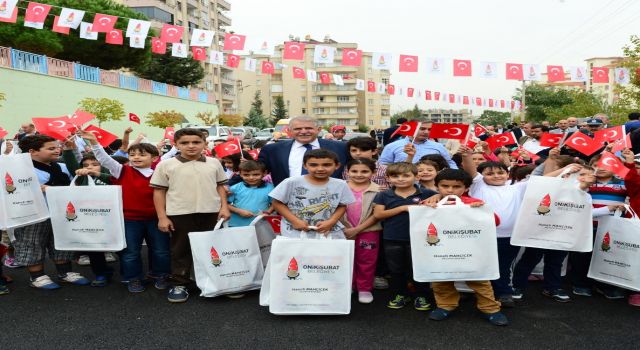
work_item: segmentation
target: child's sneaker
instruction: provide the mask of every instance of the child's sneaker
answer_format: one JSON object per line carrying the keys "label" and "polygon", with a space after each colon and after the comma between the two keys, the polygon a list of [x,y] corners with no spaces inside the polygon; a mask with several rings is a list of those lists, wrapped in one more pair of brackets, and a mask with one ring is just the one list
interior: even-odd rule
{"label": "child's sneaker", "polygon": [[523,293],[522,289],[518,288],[513,288],[513,292],[512,297],[513,300],[519,301],[523,299]]}
{"label": "child's sneaker", "polygon": [[77,264],[81,266],[86,266],[90,265],[90,259],[88,255],[80,255],[80,256],[77,261]]}
{"label": "child's sneaker", "polygon": [[154,278],[154,287],[159,290],[164,290],[168,289],[170,285],[168,280],[167,277],[157,277],[159,278]]}
{"label": "child's sneaker", "polygon": [[513,298],[512,295],[503,295],[498,298],[498,301],[501,303],[502,307],[511,308],[515,307],[515,303]]}
{"label": "child's sneaker", "polygon": [[640,306],[640,294],[636,293],[634,294],[630,294],[628,298],[628,301],[629,305],[636,306]]}
{"label": "child's sneaker", "polygon": [[447,319],[450,315],[451,311],[440,308],[437,308],[431,312],[428,318],[435,321],[439,321]]}
{"label": "child's sneaker", "polygon": [[0,295],[5,295],[10,293],[10,291],[8,287],[9,286],[7,286],[3,284],[1,285],[0,286]]}
{"label": "child's sneaker", "polygon": [[567,293],[563,290],[562,289],[558,289],[551,291],[545,289],[545,290],[542,291],[542,294],[547,297],[551,298],[555,301],[563,303],[569,302],[572,300],[571,299]]}
{"label": "child's sneaker", "polygon": [[603,295],[605,298],[610,300],[623,299],[625,298],[625,294],[624,291],[618,288],[612,288],[604,289],[596,288],[596,292]]}
{"label": "child's sneaker", "polygon": [[51,290],[60,288],[60,285],[52,281],[50,277],[46,275],[44,275],[35,279],[31,279],[30,282],[30,286],[36,288],[40,289]]}
{"label": "child's sneaker", "polygon": [[6,256],[4,262],[4,266],[10,268],[19,268],[23,266],[19,264],[18,264],[15,259],[16,258],[12,257]]}
{"label": "child's sneaker", "polygon": [[400,295],[396,295],[393,299],[388,302],[387,307],[393,309],[400,309],[406,306],[411,300],[409,297],[404,296]]}
{"label": "child's sneaker", "polygon": [[368,304],[372,302],[373,300],[373,296],[371,292],[365,291],[361,291],[363,292],[358,292],[358,299],[359,303]]}
{"label": "child's sneaker", "polygon": [[509,323],[508,319],[503,313],[499,312],[494,312],[496,313],[483,313],[483,316],[492,324],[498,326],[507,326]]}
{"label": "child's sneaker", "polygon": [[105,260],[107,263],[111,263],[117,261],[117,258],[115,253],[111,252],[106,252],[105,255]]}
{"label": "child's sneaker", "polygon": [[591,288],[579,287],[573,287],[572,292],[575,295],[587,297],[591,297],[592,296],[592,292]]}
{"label": "child's sneaker", "polygon": [[74,272],[69,272],[64,275],[59,275],[58,277],[60,281],[80,286],[85,286],[91,284],[91,281],[84,277],[78,273]]}
{"label": "child's sneaker", "polygon": [[127,284],[127,288],[130,293],[137,293],[144,292],[145,288],[141,280],[137,279],[131,279]]}
{"label": "child's sneaker", "polygon": [[389,285],[387,279],[383,277],[377,276],[374,280],[374,289],[380,290],[384,290],[389,288]]}
{"label": "child's sneaker", "polygon": [[414,308],[419,311],[426,311],[430,310],[431,306],[431,304],[427,301],[426,297],[417,297],[414,302]]}
{"label": "child's sneaker", "polygon": [[167,298],[169,302],[176,303],[182,303],[187,301],[189,296],[189,294],[186,287],[182,286],[176,286],[172,288],[171,288],[168,294]]}
{"label": "child's sneaker", "polygon": [[108,285],[109,279],[107,276],[96,276],[96,278],[95,280],[91,282],[91,286],[94,287],[104,287]]}

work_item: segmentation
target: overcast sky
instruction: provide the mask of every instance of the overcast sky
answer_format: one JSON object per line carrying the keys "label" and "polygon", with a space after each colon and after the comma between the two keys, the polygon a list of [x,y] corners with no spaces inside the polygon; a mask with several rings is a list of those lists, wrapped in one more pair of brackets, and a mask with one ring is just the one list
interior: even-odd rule
{"label": "overcast sky", "polygon": [[[232,30],[239,34],[247,35],[247,45],[263,40],[283,43],[290,34],[303,38],[308,34],[319,41],[326,35],[339,42],[355,42],[365,51],[391,52],[395,55],[391,81],[397,85],[482,97],[510,98],[520,83],[504,80],[504,65],[498,65],[500,73],[497,79],[452,77],[450,61],[444,76],[429,76],[425,74],[426,57],[469,59],[475,62],[485,61],[550,64],[569,66],[585,65],[584,60],[591,57],[619,56],[632,34],[640,34],[640,0],[431,0],[295,0],[231,0],[232,8],[229,14],[233,22]],[[417,104],[422,108],[462,108],[460,106],[401,97],[392,97],[392,110],[397,111]],[[399,54],[419,55],[421,73],[397,73],[397,58]]]}

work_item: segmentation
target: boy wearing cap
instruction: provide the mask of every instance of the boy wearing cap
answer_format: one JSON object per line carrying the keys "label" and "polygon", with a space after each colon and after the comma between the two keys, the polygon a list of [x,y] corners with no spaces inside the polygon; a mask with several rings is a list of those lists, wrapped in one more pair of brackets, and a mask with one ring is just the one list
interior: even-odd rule
{"label": "boy wearing cap", "polygon": [[346,127],[343,125],[336,125],[332,127],[331,128],[331,134],[333,134],[335,140],[338,141],[343,141],[343,139],[346,134]]}

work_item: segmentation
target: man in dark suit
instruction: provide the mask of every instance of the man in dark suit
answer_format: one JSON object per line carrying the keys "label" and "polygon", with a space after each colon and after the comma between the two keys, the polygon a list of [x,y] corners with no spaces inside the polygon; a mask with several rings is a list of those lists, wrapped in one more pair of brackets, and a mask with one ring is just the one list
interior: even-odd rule
{"label": "man in dark suit", "polygon": [[391,127],[384,130],[383,137],[383,146],[385,146],[403,137],[402,135],[395,135],[392,139],[391,136],[397,129],[398,129],[400,125],[408,121],[407,120],[406,118],[398,118],[394,127]]}
{"label": "man in dark suit", "polygon": [[289,127],[292,138],[291,140],[286,140],[267,145],[263,148],[259,154],[258,160],[264,163],[271,174],[274,186],[276,186],[285,179],[289,177],[303,175],[307,172],[302,168],[304,154],[309,150],[322,148],[333,152],[337,154],[340,161],[340,168],[333,173],[332,177],[341,179],[344,167],[347,161],[348,153],[345,142],[341,142],[322,139],[318,139],[319,128],[315,119],[307,116],[301,116],[290,119]]}

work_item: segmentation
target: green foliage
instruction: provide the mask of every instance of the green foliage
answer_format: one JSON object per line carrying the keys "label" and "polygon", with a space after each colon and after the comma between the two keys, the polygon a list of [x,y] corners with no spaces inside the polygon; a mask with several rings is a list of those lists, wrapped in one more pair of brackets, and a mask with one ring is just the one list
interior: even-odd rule
{"label": "green foliage", "polygon": [[221,125],[230,126],[242,126],[243,124],[244,118],[239,114],[222,114],[218,117],[221,124]]}
{"label": "green foliage", "polygon": [[[41,30],[24,27],[24,10],[19,11],[17,23],[0,25],[0,46],[6,46],[70,61],[76,61],[86,65],[94,66],[104,69],[132,68],[146,65],[151,57],[149,38],[145,49],[130,48],[127,42],[121,46],[104,43],[105,33],[100,33],[98,41],[79,39],[78,30],[71,30],[69,35],[55,33],[50,30],[53,24],[54,15],[59,15],[61,8],[53,7],[45,23],[45,29]],[[146,19],[144,15],[134,11],[127,7],[109,0],[39,0],[38,2],[59,6],[83,10],[88,12],[82,20],[86,22],[93,22],[93,13],[100,13],[129,18]],[[126,31],[127,20],[119,19],[114,28]],[[22,7],[27,5],[26,0],[19,3]],[[150,36],[155,34],[150,32]]]}
{"label": "green foliage", "polygon": [[401,118],[405,118],[408,120],[418,119],[421,118],[422,113],[423,112],[419,109],[417,104],[415,104],[413,109],[408,109],[404,111],[396,113],[395,114],[391,116],[390,121],[391,125],[396,125],[397,123],[397,119]]}
{"label": "green foliage", "polygon": [[164,129],[168,127],[172,127],[177,124],[181,122],[185,119],[184,115],[174,110],[162,110],[164,111],[153,112],[149,113],[146,117],[147,120],[144,122],[148,125]]}
{"label": "green foliage", "polygon": [[359,124],[357,130],[358,132],[362,132],[365,133],[369,132],[369,127],[363,124]]}
{"label": "green foliage", "polygon": [[218,117],[213,117],[213,113],[210,111],[206,111],[208,112],[198,112],[195,117],[200,120],[203,121],[204,125],[212,125],[216,124],[217,118]]}
{"label": "green foliage", "polygon": [[95,115],[100,125],[104,122],[111,120],[121,120],[125,115],[124,105],[119,100],[104,98],[85,98],[79,102],[80,109]]}
{"label": "green foliage", "polygon": [[623,48],[625,59],[622,65],[630,70],[631,74],[631,83],[627,85],[617,85],[615,91],[619,94],[619,98],[612,107],[614,116],[611,121],[617,124],[627,121],[627,114],[640,108],[640,75],[638,69],[640,69],[640,36],[634,34],[630,39],[631,43]]}
{"label": "green foliage", "polygon": [[260,91],[256,91],[250,112],[249,113],[244,124],[248,126],[252,126],[261,129],[266,128],[270,126],[268,122],[265,118],[263,114],[262,107],[262,103]]}
{"label": "green foliage", "polygon": [[479,123],[486,126],[490,125],[495,126],[499,124],[506,126],[511,119],[511,114],[508,112],[502,112],[491,110],[485,110],[478,119],[474,120],[475,123]]}
{"label": "green foliage", "polygon": [[273,110],[271,114],[273,118],[274,125],[281,119],[286,119],[288,114],[284,101],[282,96],[277,96],[274,100],[274,106]]}
{"label": "green foliage", "polygon": [[163,55],[154,55],[148,65],[136,68],[136,74],[144,78],[178,86],[189,86],[197,84],[203,79],[205,74],[203,68],[198,61],[188,58],[180,58],[171,56],[170,51]]}

